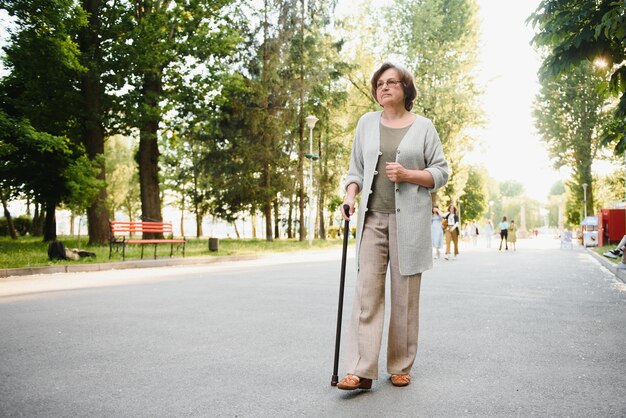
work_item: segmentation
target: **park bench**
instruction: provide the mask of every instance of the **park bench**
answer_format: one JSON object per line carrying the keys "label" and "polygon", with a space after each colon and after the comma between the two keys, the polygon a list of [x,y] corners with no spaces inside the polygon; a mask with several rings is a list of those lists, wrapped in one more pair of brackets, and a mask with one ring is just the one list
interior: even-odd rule
{"label": "park bench", "polygon": [[[184,258],[186,239],[182,238],[173,238],[173,231],[171,223],[147,221],[109,221],[110,227],[110,246],[109,259],[111,259],[113,251],[113,247],[116,247],[116,253],[121,246],[123,260],[125,260],[125,251],[126,245],[131,244],[141,245],[141,257],[143,260],[144,248],[145,245],[154,245],[154,259],[156,259],[157,245],[162,244],[170,244],[170,257],[172,257],[174,249],[174,244],[176,244],[178,249],[182,244],[182,253]],[[150,238],[144,239],[142,235],[146,233],[151,233],[170,234],[170,238]],[[141,234],[142,238],[134,238],[132,234]]]}

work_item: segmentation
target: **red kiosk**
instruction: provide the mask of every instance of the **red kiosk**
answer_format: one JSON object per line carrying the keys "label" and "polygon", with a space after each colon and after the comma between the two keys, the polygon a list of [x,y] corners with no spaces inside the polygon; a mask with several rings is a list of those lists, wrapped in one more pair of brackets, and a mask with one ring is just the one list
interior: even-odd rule
{"label": "red kiosk", "polygon": [[598,222],[598,244],[601,246],[620,243],[619,242],[626,233],[626,209],[601,209],[600,214],[600,218]]}

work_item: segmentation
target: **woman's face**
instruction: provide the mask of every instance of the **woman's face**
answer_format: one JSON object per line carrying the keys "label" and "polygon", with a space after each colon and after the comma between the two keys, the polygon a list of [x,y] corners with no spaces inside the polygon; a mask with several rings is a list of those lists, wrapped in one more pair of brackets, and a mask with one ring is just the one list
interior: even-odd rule
{"label": "woman's face", "polygon": [[[404,90],[402,85],[400,82],[400,77],[398,72],[395,68],[390,68],[383,72],[377,82],[377,100],[382,107],[395,107],[399,105],[404,106]],[[394,82],[399,82],[394,84]]]}

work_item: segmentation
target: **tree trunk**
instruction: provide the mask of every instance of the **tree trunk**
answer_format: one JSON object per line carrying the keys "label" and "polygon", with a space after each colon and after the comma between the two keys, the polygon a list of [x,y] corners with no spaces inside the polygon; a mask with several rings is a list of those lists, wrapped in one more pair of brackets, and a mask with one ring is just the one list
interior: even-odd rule
{"label": "tree trunk", "polygon": [[272,202],[271,179],[271,171],[269,158],[270,151],[266,141],[266,145],[265,152],[266,156],[263,169],[264,185],[263,195],[265,196],[263,206],[263,211],[265,223],[265,229],[266,241],[273,241],[272,220]]}
{"label": "tree trunk", "polygon": [[73,211],[70,214],[70,230],[69,232],[70,236],[74,237],[75,235],[75,227],[74,229],[75,215]]}
{"label": "tree trunk", "polygon": [[42,214],[43,210],[40,203],[36,202],[35,205],[34,215],[33,217],[31,229],[31,236],[43,236],[43,227],[44,219]]}
{"label": "tree trunk", "polygon": [[297,173],[299,185],[299,218],[300,222],[299,229],[299,241],[303,241],[306,239],[305,218],[304,162],[304,103],[304,58],[304,27],[305,5],[303,0],[301,0],[301,11],[300,32],[301,40],[300,45],[301,49],[299,91],[300,95],[299,100],[299,104],[298,149],[298,162]]}
{"label": "tree trunk", "polygon": [[236,224],[236,221],[232,223],[232,224],[234,228],[237,239],[240,239],[240,234]]}
{"label": "tree trunk", "polygon": [[319,226],[318,239],[326,239],[325,221],[324,216],[324,204],[325,196],[324,191],[320,190],[318,201],[318,212]]}
{"label": "tree trunk", "polygon": [[[104,155],[104,127],[102,121],[102,98],[104,94],[98,71],[99,65],[102,60],[100,42],[100,8],[101,0],[82,0],[83,6],[88,15],[89,23],[80,33],[80,47],[84,65],[87,69],[82,79],[81,92],[83,99],[83,143],[90,161],[96,160]],[[109,214],[106,204],[106,189],[104,186],[97,194],[93,203],[87,209],[89,244],[104,244],[108,242],[109,234]],[[96,177],[104,183],[106,181],[104,159],[99,161],[99,171]]]}
{"label": "tree trunk", "polygon": [[293,193],[290,193],[289,201],[288,206],[287,232],[287,238],[291,239],[294,238],[293,217],[294,201],[294,197]]}
{"label": "tree trunk", "polygon": [[202,226],[203,216],[201,213],[197,212],[196,213],[196,237],[199,238],[203,236],[203,228]]}
{"label": "tree trunk", "polygon": [[[158,128],[160,120],[159,112],[156,111],[148,115],[144,115],[140,129],[140,138],[138,158],[140,183],[140,190],[142,209],[142,221],[151,221],[162,222],[159,177],[159,152],[157,138]],[[146,107],[153,110],[158,108],[158,98],[162,92],[160,75],[153,73],[147,73],[144,79],[144,98]],[[148,233],[143,235],[146,238],[163,238],[163,234],[155,233]]]}
{"label": "tree trunk", "polygon": [[45,218],[43,232],[43,241],[48,242],[56,240],[57,236],[56,231],[56,208],[57,202],[48,201],[50,202],[46,202],[45,213]]}
{"label": "tree trunk", "polygon": [[257,238],[256,223],[256,212],[252,212],[251,215],[251,220],[252,234],[252,238],[255,239]]}
{"label": "tree trunk", "polygon": [[265,229],[266,241],[273,241],[272,220],[273,216],[272,215],[272,210],[271,197],[269,201],[264,202],[264,213]]}
{"label": "tree trunk", "polygon": [[279,203],[278,198],[275,198],[273,202],[274,218],[274,237],[277,239],[281,238],[280,237],[280,228],[279,207]]}
{"label": "tree trunk", "polygon": [[0,198],[2,202],[3,209],[5,218],[6,218],[10,236],[13,240],[17,240],[17,233],[15,229],[14,223],[11,216],[10,212],[9,212],[7,203],[5,197],[4,193],[1,189],[0,192]]}

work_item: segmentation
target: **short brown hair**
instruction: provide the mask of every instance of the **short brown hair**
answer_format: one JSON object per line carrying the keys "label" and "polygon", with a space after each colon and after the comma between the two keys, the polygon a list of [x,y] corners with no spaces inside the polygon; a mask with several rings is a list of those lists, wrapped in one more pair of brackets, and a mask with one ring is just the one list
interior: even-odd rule
{"label": "short brown hair", "polygon": [[373,75],[371,79],[371,93],[375,101],[378,102],[377,95],[377,84],[382,74],[389,69],[395,69],[399,74],[404,93],[404,106],[407,111],[411,110],[413,106],[413,102],[417,96],[417,92],[412,74],[407,70],[399,66],[389,62],[385,62],[381,66]]}

